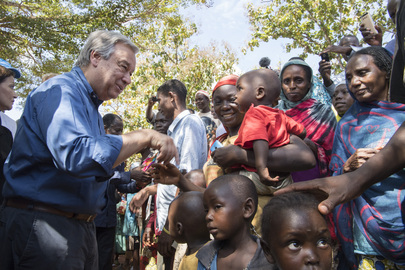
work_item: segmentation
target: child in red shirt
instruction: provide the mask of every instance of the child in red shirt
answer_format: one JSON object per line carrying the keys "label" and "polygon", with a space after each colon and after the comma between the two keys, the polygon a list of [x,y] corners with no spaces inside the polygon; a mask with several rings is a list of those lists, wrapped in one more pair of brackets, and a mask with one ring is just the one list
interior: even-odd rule
{"label": "child in red shirt", "polygon": [[278,177],[272,178],[267,168],[267,163],[268,147],[274,148],[288,144],[290,139],[290,134],[296,135],[302,138],[306,137],[306,131],[303,125],[289,117],[282,111],[271,107],[280,95],[281,88],[281,84],[277,75],[274,71],[267,69],[260,69],[247,72],[238,79],[236,86],[238,90],[235,98],[241,112],[246,112],[244,119],[239,130],[238,137],[234,144],[246,149],[253,149],[255,156],[255,165],[256,169],[242,165],[247,171],[256,171],[259,176],[262,183],[269,186],[273,186],[277,185]]}

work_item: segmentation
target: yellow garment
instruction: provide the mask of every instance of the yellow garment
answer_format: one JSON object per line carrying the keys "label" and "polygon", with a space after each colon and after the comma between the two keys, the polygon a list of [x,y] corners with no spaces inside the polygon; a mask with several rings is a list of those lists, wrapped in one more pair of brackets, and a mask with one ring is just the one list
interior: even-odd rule
{"label": "yellow garment", "polygon": [[[204,165],[203,167],[203,171],[207,186],[208,186],[211,181],[218,177],[223,175],[224,173],[221,167],[219,166],[210,158]],[[237,137],[237,135],[230,137],[229,136],[221,142],[223,146],[233,145]]]}
{"label": "yellow garment", "polygon": [[[263,208],[273,196],[274,192],[293,183],[291,176],[288,177],[282,181],[279,186],[275,187],[266,186],[261,182],[259,177],[257,173],[244,170],[240,170],[237,174],[243,175],[249,178],[255,184],[258,195],[258,205],[256,214],[252,222],[252,224],[260,237],[261,234],[261,217]],[[224,172],[221,167],[216,164],[211,158],[204,164],[203,171],[206,182],[208,186],[211,181],[220,176],[224,175]],[[236,136],[228,137],[221,142],[223,146],[233,145],[238,135],[234,135]]]}
{"label": "yellow garment", "polygon": [[198,250],[194,253],[189,255],[185,255],[182,259],[180,263],[179,270],[196,270],[198,266],[198,258],[197,260],[196,255],[198,251]]}
{"label": "yellow garment", "polygon": [[358,270],[366,270],[387,269],[396,269],[400,270],[405,269],[405,266],[398,265],[393,262],[386,259],[379,257],[381,256],[369,255],[364,255],[356,254],[360,261]]}
{"label": "yellow garment", "polygon": [[341,116],[339,116],[336,110],[333,105],[331,107],[333,112],[335,115],[337,122],[341,119]]}
{"label": "yellow garment", "polygon": [[154,257],[151,257],[148,264],[145,268],[145,270],[157,270],[157,266],[156,261]]}

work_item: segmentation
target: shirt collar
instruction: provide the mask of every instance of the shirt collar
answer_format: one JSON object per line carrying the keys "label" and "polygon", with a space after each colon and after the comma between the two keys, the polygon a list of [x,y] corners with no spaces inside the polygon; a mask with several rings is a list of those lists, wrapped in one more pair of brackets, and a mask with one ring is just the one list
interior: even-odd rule
{"label": "shirt collar", "polygon": [[169,134],[173,133],[174,130],[178,123],[185,117],[190,114],[190,111],[187,109],[186,109],[177,116],[169,127],[168,130],[167,134]]}
{"label": "shirt collar", "polygon": [[97,108],[103,103],[103,101],[99,99],[87,80],[81,68],[77,66],[75,66],[74,68],[73,66],[72,72],[74,72],[79,78],[82,82],[85,87],[86,90],[90,97],[90,98]]}

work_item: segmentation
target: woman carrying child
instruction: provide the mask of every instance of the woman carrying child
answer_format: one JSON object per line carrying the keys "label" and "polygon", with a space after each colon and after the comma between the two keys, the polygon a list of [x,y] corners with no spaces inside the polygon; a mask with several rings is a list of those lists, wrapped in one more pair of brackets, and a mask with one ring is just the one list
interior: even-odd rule
{"label": "woman carrying child", "polygon": [[[241,174],[250,178],[253,182],[260,183],[258,175],[244,170],[236,170],[231,167],[242,164],[251,167],[255,167],[255,160],[253,151],[244,149],[234,145],[245,114],[240,111],[236,99],[237,90],[236,84],[239,77],[235,75],[230,75],[220,79],[213,91],[213,105],[215,112],[227,131],[227,133],[217,138],[218,141],[222,143],[223,147],[217,149],[211,153],[211,158],[204,166],[204,174],[208,185],[214,179],[224,174],[233,173]],[[268,164],[271,164],[271,172],[282,172],[275,174],[279,176],[280,184],[277,189],[290,183],[289,172],[300,170],[305,170],[315,165],[315,159],[312,153],[302,140],[295,136],[291,136],[290,140],[290,144],[277,148],[268,149]],[[262,208],[270,199],[271,195],[259,195],[259,205],[254,219],[252,223],[258,232],[260,232],[260,219]]]}

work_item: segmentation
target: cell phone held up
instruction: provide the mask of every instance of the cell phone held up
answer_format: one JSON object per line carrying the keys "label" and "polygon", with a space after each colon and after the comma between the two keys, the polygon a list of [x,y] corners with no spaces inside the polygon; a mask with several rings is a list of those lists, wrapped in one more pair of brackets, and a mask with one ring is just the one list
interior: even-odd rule
{"label": "cell phone held up", "polygon": [[325,60],[327,62],[331,61],[330,60],[328,53],[321,53],[321,55],[320,55],[322,60]]}
{"label": "cell phone held up", "polygon": [[360,24],[363,24],[366,28],[370,29],[370,30],[374,35],[378,34],[377,29],[376,31],[374,23],[372,19],[372,18],[368,12],[367,12],[360,16]]}
{"label": "cell phone held up", "polygon": [[211,152],[213,152],[218,148],[224,147],[223,146],[217,139],[212,145],[210,149]]}

